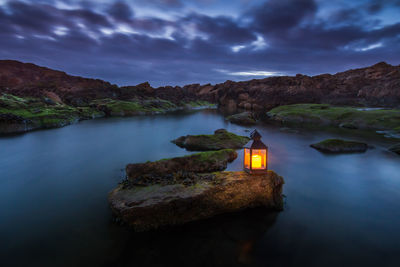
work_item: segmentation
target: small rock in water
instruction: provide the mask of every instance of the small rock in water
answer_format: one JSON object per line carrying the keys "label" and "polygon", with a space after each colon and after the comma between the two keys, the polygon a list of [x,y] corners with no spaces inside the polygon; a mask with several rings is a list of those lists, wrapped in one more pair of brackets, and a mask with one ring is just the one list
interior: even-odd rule
{"label": "small rock in water", "polygon": [[236,114],[226,117],[226,120],[230,121],[232,123],[246,125],[253,125],[257,123],[257,122],[252,113],[250,112],[244,112]]}
{"label": "small rock in water", "polygon": [[339,126],[339,127],[349,129],[357,129],[359,128],[355,125],[351,123],[341,123]]}
{"label": "small rock in water", "polygon": [[368,148],[372,148],[372,147],[365,143],[353,141],[349,141],[337,139],[328,139],[321,142],[309,145],[312,147],[322,152],[329,153],[344,153],[365,152]]}
{"label": "small rock in water", "polygon": [[246,136],[242,136],[231,133],[224,129],[217,129],[213,135],[190,135],[182,136],[170,142],[174,143],[180,147],[185,148],[190,151],[207,151],[225,149],[231,148],[232,149],[238,149],[243,147],[250,139]]}

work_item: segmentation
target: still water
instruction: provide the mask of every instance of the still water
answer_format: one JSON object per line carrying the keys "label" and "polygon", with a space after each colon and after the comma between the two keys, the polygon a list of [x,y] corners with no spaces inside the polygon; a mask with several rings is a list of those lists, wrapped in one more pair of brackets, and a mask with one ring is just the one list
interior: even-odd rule
{"label": "still water", "polygon": [[[113,222],[106,195],[123,179],[125,164],[190,154],[169,141],[185,134],[208,134],[219,128],[225,128],[235,133],[245,135],[248,128],[227,123],[215,109],[195,112],[125,118],[97,119],[58,129],[39,131],[17,136],[0,138],[0,266],[7,266],[200,266],[400,266],[400,157],[385,151],[389,141],[369,137],[366,133],[355,135],[351,130],[338,132],[301,130],[297,132],[281,131],[278,126],[265,125],[257,127],[270,149],[270,167],[284,177],[285,210],[275,214],[260,208],[236,214],[218,216],[212,219],[154,232],[137,234]],[[309,144],[330,137],[344,137],[368,142],[376,147],[362,154],[324,155],[309,147]],[[240,170],[243,155],[240,150],[238,159],[228,166],[228,170]]]}

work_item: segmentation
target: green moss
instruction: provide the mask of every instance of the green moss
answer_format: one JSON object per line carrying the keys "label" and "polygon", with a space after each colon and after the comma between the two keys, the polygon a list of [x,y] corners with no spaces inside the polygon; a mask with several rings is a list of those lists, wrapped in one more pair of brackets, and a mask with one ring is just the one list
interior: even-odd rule
{"label": "green moss", "polygon": [[199,100],[197,101],[193,101],[185,102],[181,103],[186,106],[195,107],[214,107],[217,105],[210,102],[206,101]]}
{"label": "green moss", "polygon": [[217,160],[217,161],[224,160],[226,159],[228,155],[235,152],[235,150],[231,149],[222,149],[224,150],[212,151],[202,152],[190,155],[188,156],[195,157],[197,158],[195,159],[201,162],[203,161],[208,162],[209,162]]}
{"label": "green moss", "polygon": [[[201,152],[193,154],[182,156],[185,157],[190,157],[197,158],[194,160],[201,162],[211,162],[217,160],[225,160],[231,153],[235,153],[235,150],[233,149],[222,149],[224,150],[211,151]],[[157,161],[156,162],[164,161],[172,159],[173,158],[165,158]]]}
{"label": "green moss", "polygon": [[128,101],[109,99],[103,99],[95,100],[90,104],[99,105],[104,105],[110,111],[111,115],[135,115],[143,113],[163,113],[169,110],[177,108],[177,106],[171,102],[166,100],[157,99],[151,98],[152,99],[140,100],[134,100]]}
{"label": "green moss", "polygon": [[66,105],[48,105],[38,98],[33,98],[29,97],[25,98],[15,96],[7,94],[0,95],[0,114],[10,114],[18,116],[30,121],[30,124],[35,128],[48,128],[64,126],[75,121],[81,117],[81,112],[76,108]]}
{"label": "green moss", "polygon": [[360,110],[354,107],[336,107],[325,104],[296,104],[294,105],[281,106],[271,110],[268,115],[277,120],[289,122],[310,123],[321,123],[334,125],[338,126],[343,123],[352,124],[360,128],[390,130],[400,126],[400,109]]}
{"label": "green moss", "polygon": [[179,146],[191,151],[204,151],[225,149],[230,148],[234,148],[238,149],[243,147],[250,139],[250,138],[225,131],[216,134],[210,135],[193,135],[183,136],[179,138],[172,141],[174,143]]}

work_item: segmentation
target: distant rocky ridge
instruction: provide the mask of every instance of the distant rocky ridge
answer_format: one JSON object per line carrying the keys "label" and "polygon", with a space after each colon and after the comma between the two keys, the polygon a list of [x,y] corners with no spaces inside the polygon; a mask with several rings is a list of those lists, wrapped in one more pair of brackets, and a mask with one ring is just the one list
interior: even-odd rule
{"label": "distant rocky ridge", "polygon": [[92,100],[108,98],[124,100],[153,97],[170,101],[174,103],[185,101],[203,100],[218,104],[219,106],[233,109],[240,108],[256,111],[265,111],[277,106],[298,103],[325,103],[339,105],[379,106],[388,107],[400,107],[400,66],[393,66],[382,62],[369,67],[345,71],[333,75],[325,74],[314,76],[308,76],[299,74],[295,76],[283,76],[239,82],[228,81],[214,85],[209,84],[205,85],[193,84],[181,87],[177,86],[173,87],[169,86],[154,88],[148,83],[144,83],[134,86],[119,87],[98,79],[90,79],[69,75],[64,72],[53,70],[28,63],[23,63],[11,60],[0,60],[0,93],[6,93],[21,96],[47,97],[56,101],[62,101],[66,104],[76,106],[83,106]]}

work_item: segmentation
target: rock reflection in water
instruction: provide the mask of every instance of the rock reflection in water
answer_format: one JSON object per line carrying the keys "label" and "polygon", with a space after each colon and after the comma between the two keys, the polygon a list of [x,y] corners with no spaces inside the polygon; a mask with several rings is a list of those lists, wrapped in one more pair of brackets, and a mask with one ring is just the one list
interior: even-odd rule
{"label": "rock reflection in water", "polygon": [[[253,260],[253,248],[256,244],[274,224],[279,213],[263,208],[256,208],[237,213],[222,215],[209,219],[192,223],[177,227],[172,227],[158,231],[154,231],[141,233],[135,233],[129,229],[125,229],[126,233],[124,236],[125,242],[118,242],[126,245],[115,249],[121,253],[108,263],[114,266],[172,266],[176,265],[181,266],[236,266],[251,265],[255,263]],[[122,227],[112,223],[111,228]]]}

